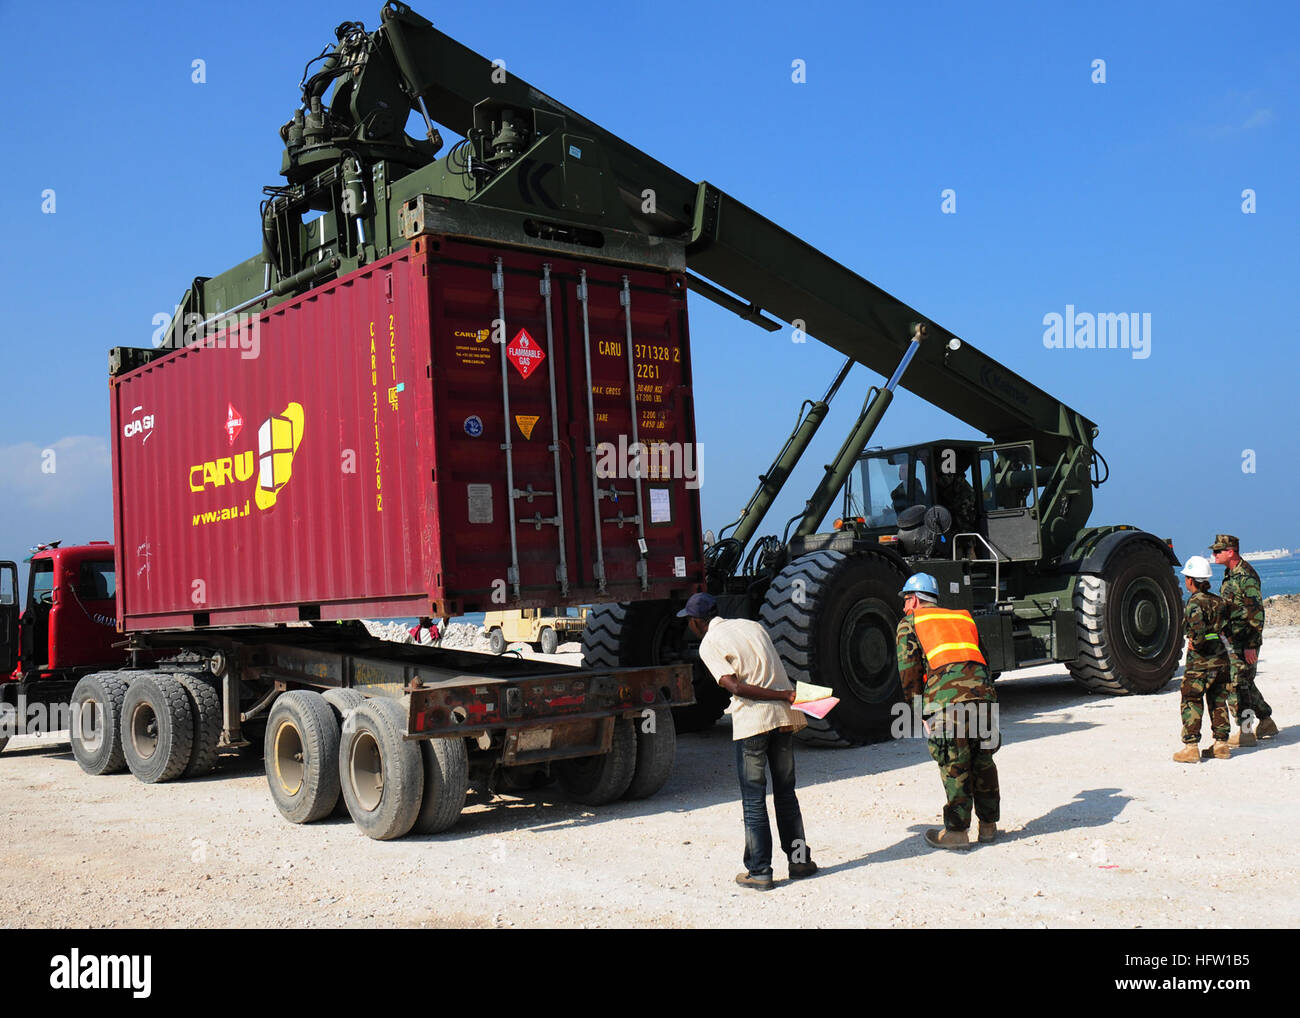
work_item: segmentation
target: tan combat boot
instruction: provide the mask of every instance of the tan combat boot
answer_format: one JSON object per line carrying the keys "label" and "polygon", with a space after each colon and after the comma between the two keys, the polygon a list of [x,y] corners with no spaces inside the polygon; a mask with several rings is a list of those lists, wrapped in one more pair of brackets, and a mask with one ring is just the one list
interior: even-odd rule
{"label": "tan combat boot", "polygon": [[1231,734],[1228,743],[1229,747],[1252,747],[1257,745],[1257,737],[1255,733],[1248,733],[1239,729]]}
{"label": "tan combat boot", "polygon": [[1212,750],[1213,758],[1224,760],[1230,759],[1231,751],[1228,742],[1220,740],[1214,743]]}
{"label": "tan combat boot", "polygon": [[1184,749],[1173,755],[1173,761],[1181,763],[1199,763],[1200,759],[1200,753],[1198,744],[1189,743],[1184,745]]}
{"label": "tan combat boot", "polygon": [[971,846],[967,832],[944,828],[927,830],[925,836],[927,843],[933,847],[945,849],[964,850]]}
{"label": "tan combat boot", "polygon": [[981,843],[991,843],[995,841],[997,834],[997,826],[995,822],[988,822],[980,821],[978,828],[978,841]]}
{"label": "tan combat boot", "polygon": [[1271,716],[1259,722],[1255,734],[1259,738],[1265,738],[1275,736],[1279,733],[1278,727]]}

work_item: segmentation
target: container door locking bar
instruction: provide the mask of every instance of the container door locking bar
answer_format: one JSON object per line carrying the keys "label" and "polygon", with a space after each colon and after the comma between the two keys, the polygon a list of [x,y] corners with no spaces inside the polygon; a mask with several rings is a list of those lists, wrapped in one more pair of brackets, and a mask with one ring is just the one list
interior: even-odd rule
{"label": "container door locking bar", "polygon": [[519,600],[521,596],[516,527],[515,494],[510,421],[509,384],[506,346],[506,322],[504,306],[504,275],[502,258],[496,257],[492,285],[498,296],[498,317],[501,329],[500,359],[504,413],[504,443],[501,447],[506,453],[507,487],[509,508],[511,559],[508,581],[513,585],[515,599]]}
{"label": "container door locking bar", "polygon": [[560,454],[555,372],[555,359],[553,347],[551,263],[543,264],[543,275],[539,286],[545,302],[547,357],[549,372],[552,442],[550,447],[553,459],[556,513],[555,519],[558,535],[558,551],[557,578],[562,598],[568,598],[568,587]]}
{"label": "container door locking bar", "polygon": [[[628,277],[623,274],[620,301],[624,313],[632,437],[632,448],[640,452],[638,413],[631,316],[631,297]],[[638,548],[637,571],[643,591],[648,589],[647,552],[644,518],[641,469],[635,470],[636,518],[638,529]]]}
{"label": "container door locking bar", "polygon": [[597,473],[597,449],[593,397],[593,378],[591,364],[587,272],[581,269],[577,295],[581,306],[586,374],[586,393],[589,433],[590,476],[593,500],[594,524],[596,543],[596,557],[593,572],[600,593],[605,593],[606,583],[601,527],[599,479]]}

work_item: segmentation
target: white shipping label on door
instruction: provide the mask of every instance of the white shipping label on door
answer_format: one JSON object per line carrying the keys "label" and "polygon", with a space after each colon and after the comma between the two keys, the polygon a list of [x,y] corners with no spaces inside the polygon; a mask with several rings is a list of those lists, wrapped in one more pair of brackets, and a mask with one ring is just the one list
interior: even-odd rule
{"label": "white shipping label on door", "polygon": [[671,510],[670,489],[666,488],[653,488],[649,489],[650,503],[650,524],[671,523]]}
{"label": "white shipping label on door", "polygon": [[678,556],[674,558],[674,577],[683,578],[686,576],[686,561],[684,556]]}
{"label": "white shipping label on door", "polygon": [[468,484],[468,522],[478,524],[491,524],[493,520],[493,489],[491,484]]}

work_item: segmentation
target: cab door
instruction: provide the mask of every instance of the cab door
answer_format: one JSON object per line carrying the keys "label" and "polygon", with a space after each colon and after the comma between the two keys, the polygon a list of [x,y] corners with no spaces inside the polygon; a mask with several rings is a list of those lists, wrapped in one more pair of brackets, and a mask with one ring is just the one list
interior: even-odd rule
{"label": "cab door", "polygon": [[1037,501],[1039,490],[1037,482],[1035,452],[1031,441],[983,447],[979,453],[981,510],[984,520],[987,540],[1003,559],[1013,561],[1037,560],[1042,556]]}
{"label": "cab door", "polygon": [[0,561],[0,682],[16,668],[19,656],[19,621],[18,574],[16,562],[11,561]]}

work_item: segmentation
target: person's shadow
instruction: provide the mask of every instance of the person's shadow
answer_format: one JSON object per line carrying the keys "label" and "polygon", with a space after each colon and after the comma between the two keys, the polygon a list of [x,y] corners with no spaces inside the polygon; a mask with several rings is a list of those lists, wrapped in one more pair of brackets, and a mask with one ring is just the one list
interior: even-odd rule
{"label": "person's shadow", "polygon": [[[1059,805],[1040,817],[1028,822],[1018,829],[1008,831],[999,829],[996,842],[991,845],[980,845],[974,842],[976,823],[972,817],[972,851],[1012,841],[1082,828],[1101,827],[1113,821],[1132,799],[1117,788],[1100,788],[1081,791],[1070,802]],[[935,823],[910,825],[908,836],[889,846],[851,860],[821,867],[821,873],[851,870],[866,865],[896,861],[929,854],[935,851],[926,844],[921,836],[925,830],[935,828]]]}

